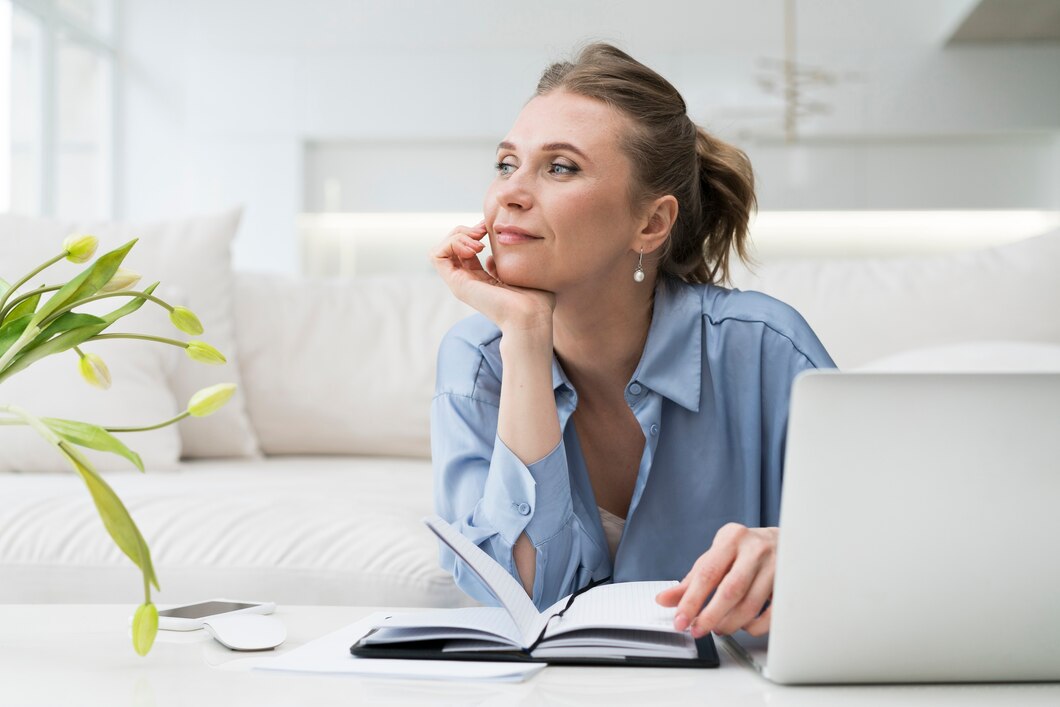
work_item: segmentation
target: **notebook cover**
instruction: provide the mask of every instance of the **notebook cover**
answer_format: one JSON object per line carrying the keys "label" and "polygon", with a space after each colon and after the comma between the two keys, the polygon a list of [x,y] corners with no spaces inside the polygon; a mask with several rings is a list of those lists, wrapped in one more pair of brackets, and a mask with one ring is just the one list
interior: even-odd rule
{"label": "notebook cover", "polygon": [[696,639],[698,659],[673,658],[629,657],[620,659],[561,657],[547,658],[534,658],[526,651],[486,651],[442,652],[446,640],[437,640],[399,643],[390,645],[364,645],[359,641],[350,648],[351,655],[363,658],[487,661],[526,662],[543,662],[553,665],[573,665],[625,667],[669,667],[692,668],[715,668],[719,666],[719,659],[712,634]]}

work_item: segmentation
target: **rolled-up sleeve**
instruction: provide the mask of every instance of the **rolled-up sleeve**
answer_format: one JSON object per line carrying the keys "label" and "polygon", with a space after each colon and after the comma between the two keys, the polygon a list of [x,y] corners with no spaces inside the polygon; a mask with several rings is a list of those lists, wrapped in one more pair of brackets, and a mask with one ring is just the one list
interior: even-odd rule
{"label": "rolled-up sleeve", "polygon": [[525,530],[535,545],[555,535],[568,522],[572,507],[565,449],[562,441],[545,457],[529,465],[525,465],[498,437],[494,440],[493,452],[483,494],[483,504],[485,515],[507,544],[512,545]]}
{"label": "rolled-up sleeve", "polygon": [[[436,512],[519,579],[511,549],[524,531],[536,549],[537,563],[532,600],[543,609],[587,582],[580,557],[586,539],[573,509],[566,450],[563,440],[543,458],[526,465],[496,435],[499,405],[487,392],[481,396],[453,392],[452,370],[476,370],[482,376],[482,366],[450,365],[448,370],[442,369],[451,358],[439,353],[439,387],[431,406],[431,437]],[[441,562],[464,591],[484,604],[496,602],[477,577],[447,548],[441,547]],[[465,387],[473,391],[478,387],[471,382]]]}

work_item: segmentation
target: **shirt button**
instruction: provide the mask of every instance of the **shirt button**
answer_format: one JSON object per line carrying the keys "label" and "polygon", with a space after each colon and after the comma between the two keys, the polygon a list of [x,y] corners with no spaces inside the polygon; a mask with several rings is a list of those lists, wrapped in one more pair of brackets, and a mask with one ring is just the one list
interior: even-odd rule
{"label": "shirt button", "polygon": [[643,392],[643,388],[639,383],[633,382],[629,387],[629,393],[635,396],[639,395]]}
{"label": "shirt button", "polygon": [[657,435],[659,430],[658,425],[654,424],[652,424],[649,429],[650,430],[650,434],[653,436]]}
{"label": "shirt button", "polygon": [[525,503],[519,503],[516,508],[519,514],[524,515],[524,516],[529,514],[531,510],[529,504]]}

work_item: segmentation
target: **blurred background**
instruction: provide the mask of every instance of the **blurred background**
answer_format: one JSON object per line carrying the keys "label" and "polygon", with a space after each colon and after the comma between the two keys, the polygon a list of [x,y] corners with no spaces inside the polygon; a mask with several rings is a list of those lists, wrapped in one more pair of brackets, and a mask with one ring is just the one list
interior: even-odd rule
{"label": "blurred background", "polygon": [[974,245],[976,227],[1008,239],[1036,234],[1060,223],[1060,0],[538,0],[533,3],[480,0],[366,2],[351,0],[0,0],[0,210],[53,217],[156,221],[243,205],[245,211],[233,254],[236,269],[337,274],[399,267],[402,249],[361,254],[358,267],[343,242],[366,232],[391,244],[398,233],[422,233],[437,241],[458,218],[474,219],[493,173],[493,154],[548,63],[567,58],[587,40],[611,41],[668,78],[684,94],[691,118],[747,151],[757,171],[761,233],[774,227],[826,234],[839,218],[839,230],[882,224],[895,233],[934,223],[962,245]]}

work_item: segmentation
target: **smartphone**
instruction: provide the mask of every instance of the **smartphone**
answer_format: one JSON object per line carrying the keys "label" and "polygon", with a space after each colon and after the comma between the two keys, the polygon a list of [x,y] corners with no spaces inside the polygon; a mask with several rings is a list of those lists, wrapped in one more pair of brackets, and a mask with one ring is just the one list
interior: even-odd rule
{"label": "smartphone", "polygon": [[203,622],[208,619],[222,614],[245,613],[269,614],[275,611],[276,605],[271,602],[250,602],[225,599],[215,599],[207,601],[158,611],[159,621],[158,627],[163,630],[188,631],[202,628]]}

